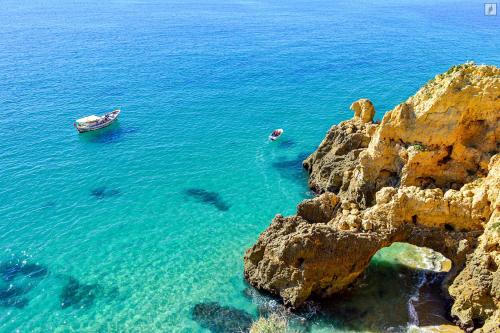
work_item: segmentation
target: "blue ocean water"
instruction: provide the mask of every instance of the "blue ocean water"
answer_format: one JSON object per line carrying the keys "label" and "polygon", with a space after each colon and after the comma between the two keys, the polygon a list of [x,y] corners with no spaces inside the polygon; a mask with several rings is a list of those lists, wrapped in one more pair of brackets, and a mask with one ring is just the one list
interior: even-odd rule
{"label": "blue ocean water", "polygon": [[[243,282],[243,254],[276,213],[293,214],[297,203],[310,195],[300,161],[315,149],[331,125],[351,117],[350,102],[366,96],[375,103],[378,117],[414,93],[428,79],[456,64],[471,61],[500,65],[500,19],[484,16],[483,2],[473,1],[305,1],[152,1],[148,0],[80,1],[2,1],[0,18],[0,332],[203,332],[208,330],[192,317],[195,305],[209,301],[241,310],[257,318],[259,295]],[[404,308],[395,320],[393,307],[406,302],[416,281],[402,278],[400,296],[375,298],[361,292],[358,303],[378,301],[388,307],[364,310],[371,319],[363,319],[354,306],[326,315],[308,317],[309,331],[380,331],[409,322]],[[110,111],[117,107],[123,110],[118,123],[98,132],[78,135],[72,125],[75,118]],[[386,279],[396,264],[390,255],[375,257],[374,267],[382,267],[380,280]],[[266,136],[278,126],[286,130],[281,140],[271,144]]]}

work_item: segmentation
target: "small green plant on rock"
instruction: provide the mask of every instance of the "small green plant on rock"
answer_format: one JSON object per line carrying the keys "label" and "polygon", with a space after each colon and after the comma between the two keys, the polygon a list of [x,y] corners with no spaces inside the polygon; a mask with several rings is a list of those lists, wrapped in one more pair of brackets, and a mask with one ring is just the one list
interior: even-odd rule
{"label": "small green plant on rock", "polygon": [[426,149],[426,148],[423,144],[417,143],[416,144],[412,144],[411,147],[413,147],[415,150],[420,151],[425,151]]}
{"label": "small green plant on rock", "polygon": [[492,224],[490,228],[496,232],[500,232],[500,222],[496,222]]}

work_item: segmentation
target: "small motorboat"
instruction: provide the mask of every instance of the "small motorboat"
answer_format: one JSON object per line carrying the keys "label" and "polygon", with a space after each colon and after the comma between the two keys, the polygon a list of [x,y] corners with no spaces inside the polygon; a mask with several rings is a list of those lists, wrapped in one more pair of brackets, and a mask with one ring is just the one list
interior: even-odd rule
{"label": "small motorboat", "polygon": [[96,130],[108,126],[117,119],[119,114],[122,111],[118,109],[100,116],[93,115],[82,118],[75,121],[74,126],[78,131],[80,133]]}
{"label": "small motorboat", "polygon": [[277,129],[273,131],[269,136],[269,140],[274,141],[276,140],[283,134],[284,130],[282,129]]}

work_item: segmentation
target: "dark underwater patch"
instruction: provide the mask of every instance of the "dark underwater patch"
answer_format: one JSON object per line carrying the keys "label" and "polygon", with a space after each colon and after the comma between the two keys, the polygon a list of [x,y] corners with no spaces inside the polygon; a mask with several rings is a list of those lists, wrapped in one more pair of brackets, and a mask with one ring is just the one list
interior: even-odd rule
{"label": "dark underwater patch", "polygon": [[222,198],[219,193],[215,192],[208,191],[200,188],[191,188],[184,191],[186,195],[193,198],[198,201],[202,203],[211,205],[215,207],[221,211],[228,211],[230,207]]}
{"label": "dark underwater patch", "polygon": [[43,266],[38,264],[26,263],[19,260],[15,260],[0,264],[0,273],[3,280],[8,282],[11,281],[18,276],[21,275],[31,278],[42,278],[46,276],[48,272],[47,268]]}
{"label": "dark underwater patch", "polygon": [[42,279],[48,274],[48,270],[44,265],[30,263],[20,258],[16,258],[0,264],[0,274],[2,281],[0,289],[0,306],[5,307],[11,307],[22,308],[29,303],[29,299],[23,296],[26,294]]}
{"label": "dark underwater patch", "polygon": [[5,307],[11,307],[22,308],[26,306],[29,302],[29,300],[22,296],[28,291],[23,288],[14,285],[10,285],[4,288],[0,288],[0,306]]}
{"label": "dark underwater patch", "polygon": [[89,307],[93,304],[97,294],[99,287],[97,284],[84,284],[80,283],[77,279],[73,277],[69,277],[67,284],[63,288],[59,297],[60,301],[60,305],[62,309],[70,307],[77,308],[85,307]]}
{"label": "dark underwater patch", "polygon": [[46,202],[46,203],[42,205],[42,208],[47,208],[45,209],[56,207],[56,202],[54,201],[50,201]]}
{"label": "dark underwater patch", "polygon": [[252,286],[247,284],[247,287],[242,292],[243,296],[256,305],[260,316],[268,317],[272,314],[277,314],[286,318],[291,332],[300,333],[309,332],[312,321],[309,320],[316,316],[319,310],[319,306],[318,303],[311,301],[307,301],[304,305],[297,309],[292,310],[284,306],[282,299],[264,291],[260,291]]}
{"label": "dark underwater patch", "polygon": [[91,195],[98,199],[103,199],[112,197],[120,195],[121,193],[119,189],[112,189],[108,188],[105,186],[100,186],[102,187],[98,187],[91,190]]}
{"label": "dark underwater patch", "polygon": [[248,332],[253,320],[252,316],[245,311],[229,306],[223,306],[216,302],[208,302],[206,303],[200,303],[195,305],[192,310],[192,319],[197,322],[200,326],[209,330],[214,333],[225,333]]}

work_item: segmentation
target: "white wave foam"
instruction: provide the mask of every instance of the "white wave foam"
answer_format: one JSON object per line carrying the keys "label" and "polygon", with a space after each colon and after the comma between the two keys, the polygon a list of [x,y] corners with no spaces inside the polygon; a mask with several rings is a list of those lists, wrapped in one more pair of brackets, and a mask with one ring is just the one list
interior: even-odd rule
{"label": "white wave foam", "polygon": [[[441,271],[442,264],[445,259],[443,256],[431,250],[423,248],[419,248],[416,250],[420,253],[421,257],[419,268],[423,269],[423,271],[419,272],[418,282],[413,293],[410,297],[407,303],[408,313],[409,319],[408,326],[408,330],[413,332],[415,327],[419,327],[419,321],[418,312],[416,311],[415,304],[417,304],[420,299],[420,293],[421,289],[428,281],[428,273],[424,270],[430,271],[437,272]],[[412,330],[409,328],[413,328]]]}

